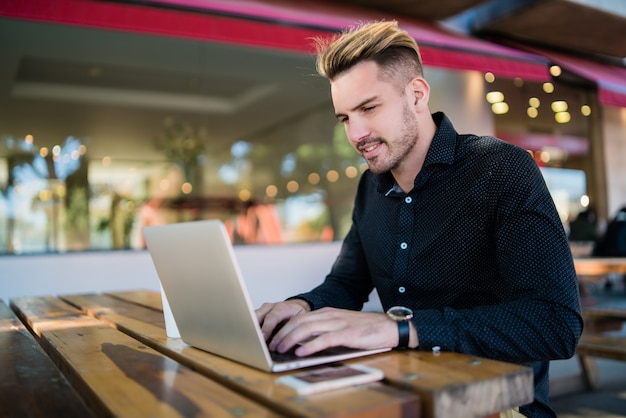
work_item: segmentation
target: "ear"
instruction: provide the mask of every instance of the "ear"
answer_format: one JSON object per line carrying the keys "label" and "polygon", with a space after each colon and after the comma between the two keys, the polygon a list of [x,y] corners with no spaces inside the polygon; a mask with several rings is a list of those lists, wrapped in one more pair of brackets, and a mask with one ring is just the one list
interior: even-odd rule
{"label": "ear", "polygon": [[414,105],[417,110],[421,108],[421,110],[428,109],[428,105],[430,90],[430,86],[424,78],[420,77],[416,77],[409,82],[414,101]]}

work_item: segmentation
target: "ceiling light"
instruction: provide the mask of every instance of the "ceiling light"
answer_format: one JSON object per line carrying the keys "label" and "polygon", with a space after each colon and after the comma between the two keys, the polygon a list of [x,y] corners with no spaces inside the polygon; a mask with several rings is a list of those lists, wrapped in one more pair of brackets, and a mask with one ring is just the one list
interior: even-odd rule
{"label": "ceiling light", "polygon": [[533,107],[529,107],[527,110],[527,114],[529,117],[534,119],[535,118],[538,116],[538,112],[537,108]]}
{"label": "ceiling light", "polygon": [[571,115],[568,113],[570,112],[563,111],[565,112],[561,112],[555,113],[555,120],[559,123],[568,123],[571,119]]}
{"label": "ceiling light", "polygon": [[502,102],[504,99],[504,95],[502,92],[498,91],[491,91],[486,94],[486,99],[489,103],[493,104],[495,103]]}
{"label": "ceiling light", "polygon": [[529,104],[531,107],[538,108],[540,105],[540,100],[536,97],[531,97],[529,100]]}
{"label": "ceiling light", "polygon": [[495,75],[492,73],[490,72],[486,72],[484,76],[486,81],[489,83],[493,83],[495,80]]}
{"label": "ceiling light", "polygon": [[588,105],[582,105],[581,108],[581,114],[585,116],[590,116],[591,114],[591,107]]}
{"label": "ceiling light", "polygon": [[506,114],[509,110],[509,105],[505,102],[500,102],[492,104],[492,112],[495,114],[501,115],[502,114]]}
{"label": "ceiling light", "polygon": [[543,91],[546,93],[553,93],[554,91],[554,86],[552,83],[548,82],[544,83],[543,84]]}
{"label": "ceiling light", "polygon": [[266,187],[266,195],[271,198],[275,197],[277,195],[278,191],[277,187],[274,185],[270,185]]}
{"label": "ceiling light", "polygon": [[242,189],[239,193],[239,199],[242,201],[249,201],[251,197],[251,193],[250,191],[246,189]]}
{"label": "ceiling light", "polygon": [[345,173],[348,178],[354,178],[358,175],[358,171],[356,167],[352,166],[348,166],[345,170]]}
{"label": "ceiling light", "polygon": [[551,105],[551,109],[555,112],[564,112],[568,110],[568,106],[567,102],[560,100],[562,101],[553,101]]}
{"label": "ceiling light", "polygon": [[298,181],[292,180],[287,183],[287,190],[292,193],[294,193],[298,191],[299,187]]}
{"label": "ceiling light", "polygon": [[590,202],[590,199],[588,195],[582,195],[580,198],[580,202],[581,206],[585,208],[589,206]]}
{"label": "ceiling light", "polygon": [[557,77],[561,75],[562,73],[561,67],[557,65],[552,65],[549,70],[550,74],[555,77]]}
{"label": "ceiling light", "polygon": [[192,192],[193,188],[192,184],[188,182],[184,182],[181,187],[181,191],[185,194],[189,194]]}

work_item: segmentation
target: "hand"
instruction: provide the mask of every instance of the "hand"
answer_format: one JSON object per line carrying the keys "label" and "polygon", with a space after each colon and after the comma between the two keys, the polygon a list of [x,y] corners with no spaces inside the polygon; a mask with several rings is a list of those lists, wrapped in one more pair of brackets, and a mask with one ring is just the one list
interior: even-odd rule
{"label": "hand", "polygon": [[[282,327],[271,340],[269,346],[270,350],[281,352],[286,352],[297,344],[302,344],[296,350],[296,354],[300,356],[306,356],[330,347],[342,346],[359,349],[392,348],[398,346],[398,328],[396,322],[392,320],[384,313],[364,312],[330,308],[324,308],[315,311],[294,315]],[[416,336],[416,331],[412,329],[412,333]]]}
{"label": "hand", "polygon": [[299,299],[291,299],[286,301],[277,303],[265,303],[255,311],[256,316],[261,328],[265,340],[268,341],[278,327],[297,315],[310,311],[310,306],[306,301]]}

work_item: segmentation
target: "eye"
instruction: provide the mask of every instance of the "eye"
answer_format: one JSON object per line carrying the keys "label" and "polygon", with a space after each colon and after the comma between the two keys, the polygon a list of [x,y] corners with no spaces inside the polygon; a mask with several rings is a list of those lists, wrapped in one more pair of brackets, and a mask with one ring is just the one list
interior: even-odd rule
{"label": "eye", "polygon": [[375,109],[377,107],[375,106],[365,106],[367,107],[363,107],[362,110],[365,113],[369,112]]}

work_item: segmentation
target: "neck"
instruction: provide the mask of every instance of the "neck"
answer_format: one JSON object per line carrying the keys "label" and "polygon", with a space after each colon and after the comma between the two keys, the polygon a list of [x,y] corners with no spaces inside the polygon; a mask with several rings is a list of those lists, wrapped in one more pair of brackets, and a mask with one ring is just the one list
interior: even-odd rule
{"label": "neck", "polygon": [[413,189],[415,179],[421,170],[423,166],[426,156],[435,134],[437,127],[429,113],[427,117],[420,121],[418,136],[416,143],[412,150],[397,168],[390,170],[396,182],[403,192],[408,193]]}

